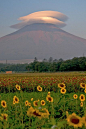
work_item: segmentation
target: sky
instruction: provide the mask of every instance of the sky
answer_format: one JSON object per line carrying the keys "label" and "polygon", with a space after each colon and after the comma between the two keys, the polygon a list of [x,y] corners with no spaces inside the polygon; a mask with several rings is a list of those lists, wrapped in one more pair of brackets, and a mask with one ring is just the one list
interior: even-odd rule
{"label": "sky", "polygon": [[68,17],[68,20],[64,23],[66,23],[66,26],[61,29],[65,30],[65,31],[82,38],[86,39],[86,0],[0,0],[0,37],[2,37],[16,31],[18,29],[11,28],[12,25],[20,23],[19,18],[30,14],[35,12],[42,11],[56,11],[62,13]]}

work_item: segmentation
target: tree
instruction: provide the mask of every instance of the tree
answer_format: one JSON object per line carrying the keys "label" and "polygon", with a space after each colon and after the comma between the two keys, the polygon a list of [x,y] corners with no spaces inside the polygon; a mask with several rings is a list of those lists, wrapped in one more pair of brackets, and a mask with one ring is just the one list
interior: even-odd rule
{"label": "tree", "polygon": [[53,62],[58,62],[58,60],[56,59],[54,59]]}
{"label": "tree", "polygon": [[47,58],[46,60],[44,57],[43,62],[47,62]]}
{"label": "tree", "polygon": [[80,67],[79,66],[78,57],[74,57],[71,61],[71,70],[74,71],[79,71]]}
{"label": "tree", "polygon": [[57,61],[63,62],[63,59],[61,58]]}
{"label": "tree", "polygon": [[34,59],[34,62],[37,62],[38,61],[36,56]]}
{"label": "tree", "polygon": [[53,62],[53,58],[51,56],[49,59],[49,63],[52,63]]}
{"label": "tree", "polygon": [[78,59],[80,70],[86,70],[86,57],[81,57]]}
{"label": "tree", "polygon": [[67,68],[68,64],[64,62],[60,65],[60,66],[59,70],[62,71],[67,71]]}

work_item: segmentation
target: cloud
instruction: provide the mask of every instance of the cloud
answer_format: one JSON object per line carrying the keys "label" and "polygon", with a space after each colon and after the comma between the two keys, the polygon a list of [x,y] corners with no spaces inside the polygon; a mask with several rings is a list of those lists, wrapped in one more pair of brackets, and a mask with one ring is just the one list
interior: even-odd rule
{"label": "cloud", "polygon": [[17,20],[21,20],[21,22],[17,24],[11,26],[11,27],[16,29],[20,29],[26,26],[27,25],[29,25],[35,23],[49,23],[54,24],[58,27],[61,28],[65,26],[67,24],[63,23],[69,18],[67,16],[59,12],[55,11],[38,11],[40,12],[35,12],[30,14],[26,16],[21,17]]}

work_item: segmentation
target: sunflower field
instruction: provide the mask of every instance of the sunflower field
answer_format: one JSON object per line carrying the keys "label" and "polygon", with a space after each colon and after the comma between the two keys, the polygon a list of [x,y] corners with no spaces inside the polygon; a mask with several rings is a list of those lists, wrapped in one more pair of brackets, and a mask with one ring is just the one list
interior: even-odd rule
{"label": "sunflower field", "polygon": [[57,73],[28,73],[4,74],[0,74],[0,129],[73,129],[77,128],[82,129],[86,129],[86,73],[84,72],[59,72]]}

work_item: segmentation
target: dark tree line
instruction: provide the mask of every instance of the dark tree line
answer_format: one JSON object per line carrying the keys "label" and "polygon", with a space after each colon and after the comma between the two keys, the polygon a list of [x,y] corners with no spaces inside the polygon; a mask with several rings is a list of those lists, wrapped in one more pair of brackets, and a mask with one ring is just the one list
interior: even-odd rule
{"label": "dark tree line", "polygon": [[65,71],[86,71],[86,57],[75,57],[72,59],[71,59],[64,61],[63,59],[55,60],[57,59],[53,60],[52,57],[50,57],[48,61],[45,59],[41,62],[37,61],[37,57],[34,61],[35,62],[30,63],[26,68],[28,71],[39,72],[50,72]]}
{"label": "dark tree line", "polygon": [[45,59],[42,60],[44,61],[39,62],[36,57],[35,57],[33,62],[29,64],[6,64],[0,63],[0,72],[12,71],[19,72],[27,71],[30,72],[51,72],[66,71],[86,71],[86,57],[74,57],[73,59],[65,60],[65,61],[62,59],[58,59],[60,60],[54,59],[54,61],[52,57],[49,58],[49,60]]}

